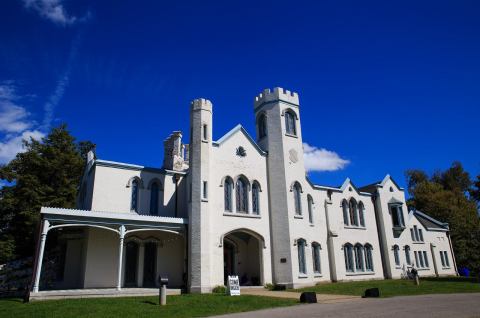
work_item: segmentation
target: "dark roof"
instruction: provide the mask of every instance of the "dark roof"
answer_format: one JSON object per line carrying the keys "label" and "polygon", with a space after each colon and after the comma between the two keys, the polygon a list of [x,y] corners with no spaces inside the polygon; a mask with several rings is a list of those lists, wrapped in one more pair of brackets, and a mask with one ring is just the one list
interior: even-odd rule
{"label": "dark roof", "polygon": [[377,186],[382,182],[380,181],[379,181],[359,188],[359,191],[363,192],[367,192],[373,194],[376,192]]}
{"label": "dark roof", "polygon": [[420,211],[416,210],[415,209],[414,214],[414,215],[423,226],[427,229],[448,230],[448,223],[443,223],[431,217]]}

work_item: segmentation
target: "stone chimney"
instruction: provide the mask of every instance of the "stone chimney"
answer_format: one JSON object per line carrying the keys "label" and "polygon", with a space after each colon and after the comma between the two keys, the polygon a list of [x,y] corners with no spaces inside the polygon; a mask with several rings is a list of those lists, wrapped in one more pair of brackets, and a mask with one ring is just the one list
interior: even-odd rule
{"label": "stone chimney", "polygon": [[174,131],[164,142],[164,157],[163,168],[169,170],[182,171],[189,167],[185,161],[185,148],[188,149],[188,145],[182,144],[182,135],[181,131]]}

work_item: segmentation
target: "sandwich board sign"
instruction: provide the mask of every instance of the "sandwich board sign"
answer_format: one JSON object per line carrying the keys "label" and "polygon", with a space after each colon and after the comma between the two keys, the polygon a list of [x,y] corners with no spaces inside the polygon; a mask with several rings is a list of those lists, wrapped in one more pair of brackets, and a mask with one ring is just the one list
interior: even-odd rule
{"label": "sandwich board sign", "polygon": [[240,295],[240,287],[239,280],[238,276],[230,276],[229,274],[228,279],[228,294],[231,296]]}

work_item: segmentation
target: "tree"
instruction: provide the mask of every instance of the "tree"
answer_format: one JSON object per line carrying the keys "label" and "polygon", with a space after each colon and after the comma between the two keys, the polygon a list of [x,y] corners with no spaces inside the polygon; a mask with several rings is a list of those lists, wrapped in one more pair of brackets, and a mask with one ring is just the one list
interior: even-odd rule
{"label": "tree", "polygon": [[441,171],[435,172],[430,178],[426,173],[416,170],[410,170],[406,172],[409,193],[411,197],[408,202],[409,206],[424,212],[443,222],[449,223],[450,227],[450,233],[457,263],[459,267],[467,267],[475,271],[480,270],[480,221],[477,211],[477,204],[470,194],[472,183],[469,175],[458,162],[454,162],[450,168],[445,171]]}
{"label": "tree", "polygon": [[6,165],[0,167],[0,179],[9,181],[11,185],[4,186],[0,191],[0,263],[20,257],[33,256],[36,230],[40,219],[40,208],[43,206],[69,208],[75,208],[78,185],[83,172],[85,156],[88,151],[95,146],[89,142],[75,142],[75,138],[67,131],[67,126],[64,124],[52,129],[48,135],[40,141],[32,139],[24,142],[25,152],[17,154],[15,158]]}

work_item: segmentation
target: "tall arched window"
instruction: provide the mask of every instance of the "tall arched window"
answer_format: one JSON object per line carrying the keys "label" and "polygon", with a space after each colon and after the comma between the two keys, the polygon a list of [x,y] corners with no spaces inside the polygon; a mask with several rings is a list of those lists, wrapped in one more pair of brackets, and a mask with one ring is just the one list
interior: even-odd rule
{"label": "tall arched window", "polygon": [[344,252],[346,271],[349,272],[353,272],[354,270],[353,248],[353,247],[351,244],[348,243],[344,245]]}
{"label": "tall arched window", "polygon": [[399,249],[398,245],[394,245],[393,249],[394,255],[395,264],[396,266],[400,266],[400,262]]}
{"label": "tall arched window", "polygon": [[300,238],[297,242],[298,254],[299,272],[302,274],[306,274],[307,272],[306,268],[305,255],[305,248],[306,244],[305,240],[301,239]]}
{"label": "tall arched window", "polygon": [[370,244],[366,244],[364,248],[365,252],[365,267],[366,271],[373,271],[373,264],[372,251],[372,247]]}
{"label": "tall arched window", "polygon": [[357,205],[356,201],[352,198],[349,203],[349,216],[350,224],[355,226],[359,226],[358,221],[357,209]]}
{"label": "tall arched window", "polygon": [[150,188],[150,215],[158,215],[158,207],[159,199],[158,201],[159,195],[159,187],[157,182],[153,182]]}
{"label": "tall arched window", "polygon": [[295,208],[295,214],[298,215],[302,215],[301,196],[301,187],[299,183],[297,182],[296,182],[293,187],[293,191]]}
{"label": "tall arched window", "polygon": [[136,179],[134,179],[131,183],[131,211],[139,212],[138,211],[138,199],[139,185],[139,181]]}
{"label": "tall arched window", "polygon": [[360,244],[356,244],[354,248],[355,260],[356,268],[355,266],[356,271],[364,271],[364,255],[363,246]]}
{"label": "tall arched window", "polygon": [[365,223],[364,208],[363,202],[360,201],[358,204],[358,211],[360,226],[365,227]]}
{"label": "tall arched window", "polygon": [[407,244],[404,248],[405,252],[405,257],[407,265],[411,265],[410,250],[410,248]]}
{"label": "tall arched window", "polygon": [[344,225],[348,226],[349,224],[348,206],[348,202],[344,199],[342,202],[342,206],[343,214]]}
{"label": "tall arched window", "polygon": [[256,182],[254,182],[252,186],[252,210],[253,214],[257,214],[257,216],[260,212],[260,201],[259,203],[260,197],[259,199],[260,193],[260,188],[258,183]]}
{"label": "tall arched window", "polygon": [[236,186],[236,208],[237,212],[241,212],[248,213],[248,185],[245,179],[241,177],[237,179]]}
{"label": "tall arched window", "polygon": [[320,244],[316,243],[312,243],[312,251],[313,267],[313,271],[318,274],[321,273],[321,268],[320,249],[321,249]]}
{"label": "tall arched window", "polygon": [[261,114],[258,119],[258,133],[259,139],[263,138],[263,137],[267,136],[267,125],[266,118],[265,114]]}
{"label": "tall arched window", "polygon": [[225,211],[233,212],[232,211],[232,200],[233,186],[233,182],[231,178],[230,177],[226,177],[224,183],[224,205]]}
{"label": "tall arched window", "polygon": [[308,210],[309,222],[312,223],[313,223],[313,200],[311,196],[309,194],[307,197],[308,206]]}
{"label": "tall arched window", "polygon": [[287,134],[296,135],[296,129],[295,114],[290,110],[288,110],[284,112],[285,122],[286,132]]}

